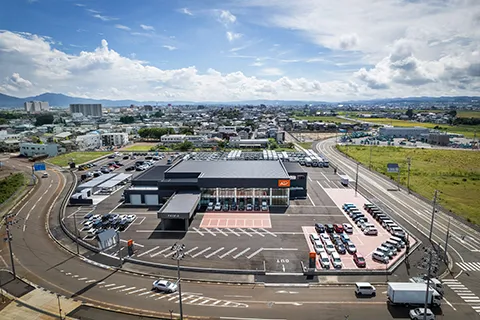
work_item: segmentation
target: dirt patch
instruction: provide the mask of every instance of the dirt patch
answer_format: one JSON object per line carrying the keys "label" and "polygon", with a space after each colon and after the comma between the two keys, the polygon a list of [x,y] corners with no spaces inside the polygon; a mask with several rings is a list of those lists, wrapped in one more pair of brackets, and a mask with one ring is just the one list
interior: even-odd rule
{"label": "dirt patch", "polygon": [[313,141],[322,140],[336,136],[336,133],[330,133],[332,132],[326,133],[314,132],[311,132],[307,133],[291,133],[291,135],[292,135],[302,142],[306,142]]}

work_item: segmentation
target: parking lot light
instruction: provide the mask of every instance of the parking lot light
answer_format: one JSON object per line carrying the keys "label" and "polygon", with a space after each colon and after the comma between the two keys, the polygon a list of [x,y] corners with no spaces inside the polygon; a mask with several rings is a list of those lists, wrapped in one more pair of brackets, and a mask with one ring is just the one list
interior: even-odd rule
{"label": "parking lot light", "polygon": [[183,313],[182,300],[181,287],[180,266],[180,260],[182,260],[185,256],[184,250],[186,245],[178,243],[174,243],[171,248],[171,251],[175,251],[175,252],[171,258],[177,261],[177,276],[178,278],[177,283],[179,295],[179,301],[180,319],[183,320]]}

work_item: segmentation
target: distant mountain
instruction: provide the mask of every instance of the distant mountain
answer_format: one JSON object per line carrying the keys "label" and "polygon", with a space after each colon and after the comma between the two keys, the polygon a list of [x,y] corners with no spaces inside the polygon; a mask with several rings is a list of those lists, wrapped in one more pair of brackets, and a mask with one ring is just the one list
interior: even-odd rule
{"label": "distant mountain", "polygon": [[[67,107],[71,104],[76,103],[81,103],[85,104],[92,103],[99,103],[106,107],[115,107],[135,105],[142,105],[146,104],[153,105],[157,104],[162,105],[170,104],[175,105],[201,104],[206,105],[271,105],[299,106],[306,105],[335,105],[339,103],[317,101],[287,100],[250,100],[231,102],[216,102],[212,101],[208,102],[180,101],[169,102],[167,101],[148,101],[93,99],[75,97],[71,97],[63,94],[53,93],[45,93],[32,97],[21,98],[0,94],[0,108],[19,108],[23,107],[24,102],[33,100],[40,101],[47,101],[51,107]],[[356,104],[360,103],[365,104],[416,103],[424,103],[428,102],[433,103],[464,102],[469,102],[476,101],[476,103],[480,103],[480,97],[459,96],[457,97],[416,97],[398,98],[384,99],[362,100],[339,102],[345,104]]]}

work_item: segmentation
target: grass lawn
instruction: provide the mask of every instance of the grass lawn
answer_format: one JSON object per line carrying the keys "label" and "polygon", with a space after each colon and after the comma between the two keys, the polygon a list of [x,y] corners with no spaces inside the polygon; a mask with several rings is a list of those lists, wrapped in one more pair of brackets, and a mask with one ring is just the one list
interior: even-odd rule
{"label": "grass lawn", "polygon": [[136,144],[122,148],[121,151],[133,152],[138,151],[145,152],[150,151],[151,148],[156,146],[158,144],[154,143],[150,143],[152,144]]}
{"label": "grass lawn", "polygon": [[[372,147],[372,169],[386,175],[386,163],[398,163],[401,169],[400,182],[405,186],[407,181],[407,157],[411,158],[410,188],[415,192],[433,200],[434,190],[439,190],[439,203],[446,208],[476,224],[480,224],[480,213],[478,209],[480,205],[480,152],[476,152],[460,150],[438,150],[416,149],[393,147]],[[362,146],[348,146],[348,155],[367,166],[369,165],[370,147]],[[346,152],[346,146],[338,146],[339,150]],[[397,174],[387,174],[397,179]]]}
{"label": "grass lawn", "polygon": [[312,149],[312,146],[313,142],[301,142],[296,144],[300,145],[302,148],[307,149]]}
{"label": "grass lawn", "polygon": [[0,180],[0,204],[2,204],[6,202],[18,189],[23,186],[25,182],[25,178],[23,174],[22,173],[18,173],[6,177]]}
{"label": "grass lawn", "polygon": [[307,120],[311,122],[324,122],[343,123],[351,123],[354,121],[347,120],[340,118],[332,116],[293,116],[298,120]]}
{"label": "grass lawn", "polygon": [[64,167],[64,166],[68,166],[68,163],[73,160],[77,166],[95,159],[113,153],[111,152],[72,152],[65,154],[52,158],[48,159],[47,162],[56,165]]}
{"label": "grass lawn", "polygon": [[410,121],[394,119],[384,118],[363,118],[364,121],[376,123],[396,126],[403,127],[423,127],[432,129],[437,126],[441,129],[439,130],[447,131],[453,133],[463,134],[467,138],[474,138],[474,132],[476,131],[480,133],[480,125],[475,126],[463,125],[452,126],[444,124],[425,123]]}

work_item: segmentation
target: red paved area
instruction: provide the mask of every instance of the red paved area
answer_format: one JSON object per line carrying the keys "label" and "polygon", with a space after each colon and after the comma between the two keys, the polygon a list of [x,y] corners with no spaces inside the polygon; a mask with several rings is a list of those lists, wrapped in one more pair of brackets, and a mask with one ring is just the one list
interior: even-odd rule
{"label": "red paved area", "polygon": [[261,213],[205,213],[202,219],[200,226],[202,228],[272,228],[270,214],[263,212]]}

